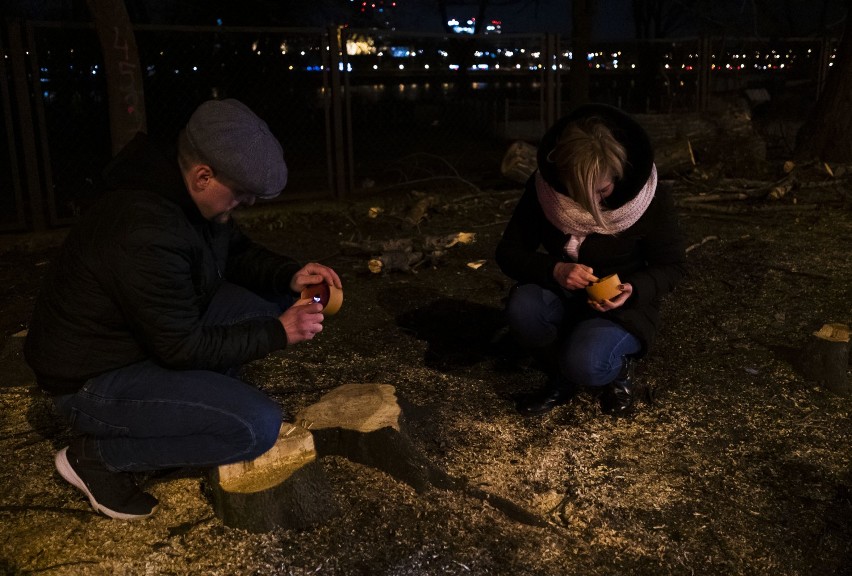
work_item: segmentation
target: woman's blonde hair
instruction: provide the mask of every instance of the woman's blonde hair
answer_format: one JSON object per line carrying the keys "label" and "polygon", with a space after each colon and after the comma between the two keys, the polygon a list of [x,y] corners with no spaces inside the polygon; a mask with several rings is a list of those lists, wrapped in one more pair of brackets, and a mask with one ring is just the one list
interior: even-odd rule
{"label": "woman's blonde hair", "polygon": [[594,117],[571,122],[564,129],[551,154],[561,183],[567,188],[570,197],[593,216],[596,223],[606,229],[595,187],[602,177],[609,176],[615,181],[622,177],[627,159],[627,151],[601,119]]}

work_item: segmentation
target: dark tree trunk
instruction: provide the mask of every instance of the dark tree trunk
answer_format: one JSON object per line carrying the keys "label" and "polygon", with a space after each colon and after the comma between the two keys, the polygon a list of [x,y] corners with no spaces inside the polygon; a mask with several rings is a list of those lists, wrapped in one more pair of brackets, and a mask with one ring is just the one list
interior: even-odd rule
{"label": "dark tree trunk", "polygon": [[572,35],[571,42],[573,57],[569,77],[570,82],[569,91],[569,102],[571,109],[590,100],[590,72],[586,56],[589,51],[591,43],[591,33],[595,8],[595,0],[573,0],[572,5]]}
{"label": "dark tree trunk", "polygon": [[453,33],[448,23],[449,19],[448,17],[447,4],[446,0],[438,0],[437,5],[438,9],[442,27],[446,33]]}
{"label": "dark tree trunk", "polygon": [[852,17],[852,0],[847,0],[847,17],[843,37],[837,52],[835,62],[827,78],[825,87],[809,116],[798,135],[795,156],[803,160],[818,159],[823,161],[844,163],[852,161]]}
{"label": "dark tree trunk", "polygon": [[477,13],[474,30],[474,34],[479,34],[484,32],[486,25],[485,16],[488,5],[488,0],[479,0],[477,8]]}

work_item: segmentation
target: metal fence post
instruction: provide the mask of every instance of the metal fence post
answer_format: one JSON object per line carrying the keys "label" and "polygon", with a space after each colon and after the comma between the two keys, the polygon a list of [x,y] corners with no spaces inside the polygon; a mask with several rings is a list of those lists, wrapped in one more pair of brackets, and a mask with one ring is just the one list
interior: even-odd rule
{"label": "metal fence post", "polygon": [[706,111],[709,101],[710,86],[711,80],[712,50],[710,38],[703,34],[698,40],[699,68],[696,88],[697,92],[696,104],[698,113]]}
{"label": "metal fence post", "polygon": [[348,112],[348,91],[344,89],[343,69],[346,65],[342,52],[343,33],[341,27],[333,26],[328,28],[326,49],[324,61],[327,72],[326,115],[327,145],[330,184],[336,199],[342,199],[349,195],[352,185],[352,176],[351,172],[352,162],[350,118]]}
{"label": "metal fence post", "polygon": [[817,101],[822,93],[829,70],[831,61],[832,49],[832,41],[827,37],[823,37],[820,42],[820,53],[818,63],[816,89],[814,97],[814,101]]}
{"label": "metal fence post", "polygon": [[551,33],[546,33],[543,38],[544,42],[543,59],[544,64],[542,97],[543,99],[543,116],[542,121],[544,128],[554,124],[558,118],[559,99],[558,88],[559,77],[558,62],[558,56],[559,42],[558,35]]}
{"label": "metal fence post", "polygon": [[[15,213],[15,224],[1,227],[5,229],[19,229],[26,228],[26,220],[22,190],[22,181],[19,165],[19,159],[15,141],[14,118],[12,110],[12,100],[7,73],[5,56],[8,52],[5,46],[3,31],[0,31],[0,66],[0,101],[2,101],[3,123],[5,130],[6,145],[8,149],[8,162],[10,170],[11,192],[14,201]],[[10,192],[4,191],[4,194]]]}
{"label": "metal fence post", "polygon": [[21,21],[16,19],[9,23],[9,50],[15,95],[15,99],[17,103],[22,149],[22,155],[25,160],[25,167],[31,225],[35,231],[43,231],[46,227],[42,190],[38,159],[39,155],[35,133],[36,125],[30,97],[29,82],[27,78]]}

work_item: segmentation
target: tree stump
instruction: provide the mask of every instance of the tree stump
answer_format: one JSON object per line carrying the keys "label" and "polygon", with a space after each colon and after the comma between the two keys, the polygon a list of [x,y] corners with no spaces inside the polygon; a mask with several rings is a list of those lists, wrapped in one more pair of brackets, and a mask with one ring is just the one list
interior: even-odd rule
{"label": "tree stump", "polygon": [[823,386],[836,393],[845,394],[852,392],[852,386],[848,377],[850,330],[846,324],[824,324],[821,329],[813,333],[803,349],[802,372],[805,377]]}
{"label": "tree stump", "polygon": [[318,459],[324,456],[342,456],[353,462],[375,468],[409,485],[418,492],[434,488],[464,491],[467,495],[485,501],[517,521],[536,526],[546,526],[545,521],[514,503],[453,478],[431,463],[416,447],[406,431],[402,411],[392,386],[384,384],[345,384],[322,396],[319,401],[297,413],[295,424],[284,423],[274,448],[256,459],[218,467],[210,476],[214,511],[226,526],[257,532],[268,531],[277,526],[299,529],[322,523],[336,515],[338,510]]}
{"label": "tree stump", "polygon": [[22,330],[10,336],[0,348],[0,369],[3,375],[3,380],[0,387],[27,386],[35,386],[35,376],[32,370],[28,365],[25,360],[23,352],[24,345],[27,334],[27,330]]}
{"label": "tree stump", "polygon": [[253,532],[266,532],[277,526],[288,528],[301,529],[320,524],[338,514],[338,509],[325,476],[316,460],[316,453],[311,433],[303,428],[286,422],[282,424],[278,440],[270,450],[253,460],[224,465],[212,470],[210,481],[214,512],[226,526],[243,529]]}
{"label": "tree stump", "polygon": [[434,486],[449,488],[455,484],[452,479],[433,465],[416,449],[406,431],[393,386],[382,384],[345,384],[326,394],[316,403],[299,412],[295,421],[312,432],[318,456],[343,456],[354,462],[376,468],[408,484],[419,492]]}
{"label": "tree stump", "polygon": [[525,184],[528,179],[537,169],[537,147],[524,141],[515,141],[507,150],[501,162],[500,170],[502,175],[508,179],[519,184]]}
{"label": "tree stump", "polygon": [[419,493],[432,488],[461,491],[469,496],[488,503],[514,520],[533,526],[543,527],[548,525],[544,520],[508,499],[497,496],[452,477],[434,465],[417,449],[406,430],[405,420],[392,386],[383,384],[346,384],[331,391],[315,403],[297,414],[296,420],[301,426],[312,431],[318,456],[340,455],[354,462],[376,468],[409,485]]}

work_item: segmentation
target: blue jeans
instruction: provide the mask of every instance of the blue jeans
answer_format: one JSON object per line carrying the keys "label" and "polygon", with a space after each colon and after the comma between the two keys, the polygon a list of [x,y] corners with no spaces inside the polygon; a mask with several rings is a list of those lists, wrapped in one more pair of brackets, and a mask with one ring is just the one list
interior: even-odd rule
{"label": "blue jeans", "polygon": [[641,349],[641,343],[637,338],[618,324],[603,317],[590,317],[575,318],[571,316],[572,299],[583,297],[567,292],[559,294],[535,284],[520,284],[512,288],[506,310],[507,319],[510,331],[519,345],[529,350],[555,355],[552,359],[556,365],[559,377],[580,386],[597,387],[611,383],[618,375],[626,356],[638,353]]}
{"label": "blue jeans", "polygon": [[[87,436],[105,464],[114,471],[140,471],[189,466],[209,467],[254,458],[271,448],[278,436],[283,414],[277,403],[255,388],[230,375],[206,370],[169,370],[147,360],[91,378],[77,393],[55,397],[54,401],[59,412],[68,419],[73,430]],[[252,317],[280,315],[293,301],[270,302],[243,288],[225,283],[217,293],[202,321],[209,325],[233,324]]]}

